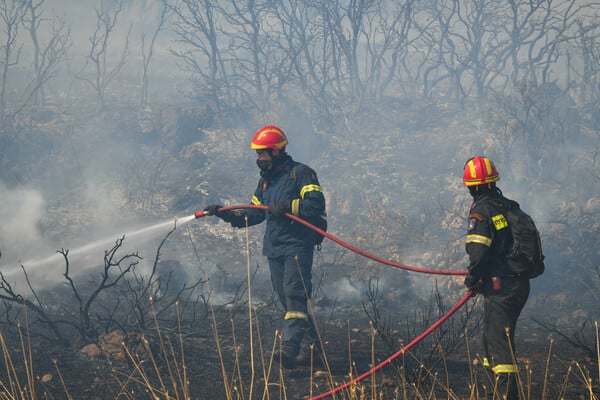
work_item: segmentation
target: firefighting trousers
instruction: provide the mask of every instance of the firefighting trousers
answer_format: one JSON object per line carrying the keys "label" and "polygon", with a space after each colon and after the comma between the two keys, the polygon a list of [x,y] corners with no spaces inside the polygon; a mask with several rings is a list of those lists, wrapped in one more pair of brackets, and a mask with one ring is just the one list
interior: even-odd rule
{"label": "firefighting trousers", "polygon": [[312,293],[312,273],[313,249],[290,256],[269,257],[268,260],[273,288],[285,310],[282,337],[282,345],[292,348],[294,351],[298,351],[304,336],[310,336],[314,332],[312,318],[308,315],[307,303]]}
{"label": "firefighting trousers", "polygon": [[517,321],[529,295],[530,284],[528,279],[512,277],[503,277],[484,283],[484,322],[483,343],[484,349],[489,366],[498,380],[498,391],[510,400],[519,398],[516,384],[516,376],[517,370],[514,338]]}

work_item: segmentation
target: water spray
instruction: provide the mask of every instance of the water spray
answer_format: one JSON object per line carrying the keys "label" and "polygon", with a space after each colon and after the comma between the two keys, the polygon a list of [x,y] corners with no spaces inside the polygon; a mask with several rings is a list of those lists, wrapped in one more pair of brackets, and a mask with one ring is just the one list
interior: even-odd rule
{"label": "water spray", "polygon": [[[80,273],[97,265],[94,261],[90,259],[93,253],[114,246],[116,238],[125,237],[128,245],[134,245],[146,242],[160,234],[164,233],[167,228],[181,226],[190,222],[197,218],[195,214],[187,216],[173,219],[164,222],[158,223],[126,233],[117,233],[70,250],[68,254],[69,260],[73,263],[77,263],[81,268],[77,270],[73,270],[73,273]],[[64,261],[62,254],[55,253],[45,258],[22,262],[19,259],[19,264],[25,266],[27,273],[30,278],[43,283],[46,287],[56,277],[60,277],[62,273],[57,273],[56,265],[60,263],[62,269],[62,264]],[[4,272],[4,277],[8,279],[13,279],[23,273],[20,266],[10,268]]]}

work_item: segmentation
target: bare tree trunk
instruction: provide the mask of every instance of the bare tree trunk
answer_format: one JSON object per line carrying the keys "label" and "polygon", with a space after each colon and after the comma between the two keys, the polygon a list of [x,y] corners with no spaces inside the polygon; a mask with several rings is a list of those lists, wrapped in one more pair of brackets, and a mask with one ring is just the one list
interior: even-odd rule
{"label": "bare tree trunk", "polygon": [[[112,11],[110,6],[103,3],[101,7],[96,9],[96,28],[90,40],[91,45],[89,53],[86,58],[86,62],[82,71],[76,76],[80,79],[90,84],[93,88],[99,102],[99,107],[102,111],[105,106],[105,98],[107,86],[116,79],[125,63],[128,51],[128,45],[131,28],[131,24],[127,34],[125,43],[121,55],[111,69],[108,65],[107,52],[111,43],[111,36],[114,32],[119,16],[123,9],[123,0],[118,0]],[[90,78],[82,75],[91,62],[94,75]]]}
{"label": "bare tree trunk", "polygon": [[0,43],[0,130],[6,126],[7,120],[11,118],[8,114],[6,107],[7,99],[7,87],[9,68],[18,64],[22,48],[17,46],[17,37],[19,25],[21,24],[26,11],[25,4],[23,1],[0,0],[0,21],[2,25],[0,30],[6,34],[2,43]]}
{"label": "bare tree trunk", "polygon": [[145,35],[142,33],[141,42],[141,51],[143,60],[141,100],[141,107],[143,108],[147,105],[148,97],[148,92],[149,70],[151,60],[153,55],[154,45],[159,33],[164,25],[167,14],[167,0],[162,0],[162,10],[159,18],[159,22],[150,41],[146,54],[145,41]]}
{"label": "bare tree trunk", "polygon": [[43,12],[43,7],[45,0],[40,0],[36,3],[32,0],[26,0],[26,4],[28,15],[24,20],[28,29],[31,40],[33,44],[33,77],[25,89],[19,110],[20,111],[30,103],[38,106],[44,104],[44,90],[47,83],[52,77],[54,72],[57,67],[66,57],[71,45],[70,36],[70,31],[64,22],[52,20],[52,24],[49,37],[45,45],[40,43],[39,36],[40,30],[45,26],[41,25],[46,21],[42,16]]}
{"label": "bare tree trunk", "polygon": [[181,50],[171,50],[172,54],[181,59],[183,68],[192,74],[197,87],[195,92],[204,91],[200,95],[196,93],[194,97],[200,97],[204,95],[213,101],[219,110],[233,101],[228,73],[222,53],[228,49],[220,47],[222,39],[215,21],[221,16],[215,0],[181,0],[175,4],[169,6],[175,17],[173,24],[173,29],[178,38],[177,42],[188,48]]}

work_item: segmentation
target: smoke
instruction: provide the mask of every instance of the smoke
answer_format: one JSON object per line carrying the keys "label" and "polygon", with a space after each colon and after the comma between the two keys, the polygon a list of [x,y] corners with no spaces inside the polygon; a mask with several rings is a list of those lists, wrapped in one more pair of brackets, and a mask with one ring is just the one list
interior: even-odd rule
{"label": "smoke", "polygon": [[[465,217],[471,200],[460,182],[463,163],[476,153],[493,159],[502,177],[499,185],[506,195],[520,203],[539,225],[548,261],[548,272],[536,282],[540,292],[557,290],[549,275],[559,275],[558,260],[574,265],[582,264],[577,244],[589,239],[595,248],[599,232],[578,232],[587,220],[598,220],[595,164],[587,165],[587,151],[597,151],[597,136],[578,135],[538,148],[521,144],[510,147],[473,115],[455,111],[452,103],[433,113],[416,99],[398,105],[395,111],[375,122],[363,109],[352,123],[324,126],[299,104],[288,104],[247,122],[253,126],[240,134],[235,128],[217,129],[218,123],[203,125],[191,117],[189,124],[178,123],[177,105],[164,106],[164,88],[177,92],[173,76],[188,75],[172,66],[176,63],[168,53],[171,31],[164,29],[151,71],[154,93],[160,93],[143,125],[126,103],[137,104],[136,91],[127,85],[127,75],[109,87],[121,97],[109,114],[77,117],[81,109],[92,109],[96,99],[87,97],[90,88],[81,80],[70,81],[62,90],[66,99],[75,103],[68,112],[72,128],[56,133],[46,126],[34,136],[49,139],[39,144],[34,154],[30,143],[23,141],[21,152],[12,151],[27,162],[31,179],[27,188],[8,188],[1,184],[0,268],[18,271],[19,260],[42,271],[46,283],[59,281],[65,261],[55,251],[69,247],[72,265],[87,273],[101,264],[104,250],[113,246],[116,239],[126,235],[124,251],[140,251],[150,263],[158,240],[171,228],[170,224],[137,241],[131,233],[164,220],[155,216],[169,209],[173,197],[182,196],[181,204],[195,204],[200,199],[231,204],[248,202],[259,176],[247,145],[254,130],[264,124],[278,124],[291,140],[287,151],[295,160],[306,163],[316,170],[327,199],[331,234],[340,235],[353,227],[355,220],[366,221],[371,232],[397,242],[403,263],[430,268],[465,269],[464,249]],[[364,293],[366,283],[347,278],[348,270],[330,270],[326,290],[329,296],[353,303]],[[71,1],[58,6],[80,38],[88,35],[96,17],[92,6]],[[155,19],[124,13],[110,41],[113,66],[124,46],[129,18],[148,23],[140,28],[152,34]],[[213,275],[220,272],[214,265],[223,263],[215,246],[230,246],[230,227],[220,227],[213,244],[198,244],[200,252],[214,264],[200,266]],[[396,270],[383,268],[382,292],[404,291],[408,280]],[[139,78],[140,32],[133,31],[126,73]],[[412,291],[419,297],[426,297],[435,281],[428,276],[411,277]],[[403,216],[408,222],[377,226],[382,220],[372,220],[371,209],[387,209],[386,217]],[[89,53],[89,42],[75,40],[72,58],[75,63]],[[583,265],[597,266],[598,252],[591,249]],[[190,140],[199,140],[188,159],[182,145]],[[449,278],[450,290],[462,289],[460,279]],[[184,187],[196,188],[197,197],[180,195]],[[153,214],[140,223],[138,214]],[[197,235],[206,242],[206,230]],[[336,262],[334,250],[327,256]],[[143,10],[157,13],[151,5]],[[167,150],[160,140],[171,143]],[[57,225],[48,232],[46,224]],[[205,138],[197,135],[201,126]],[[181,253],[172,258],[183,259]]]}
{"label": "smoke", "polygon": [[[64,256],[58,251],[66,251],[70,268],[69,276],[80,279],[87,279],[88,274],[96,274],[102,271],[105,252],[113,248],[117,242],[124,238],[117,253],[120,257],[127,254],[137,254],[140,258],[130,259],[138,262],[137,270],[144,273],[152,267],[155,253],[162,239],[172,230],[180,227],[193,220],[194,216],[175,218],[160,222],[135,223],[113,212],[118,208],[120,197],[106,196],[101,185],[94,184],[90,181],[83,201],[97,211],[91,219],[96,225],[92,223],[87,226],[89,230],[80,232],[77,237],[69,238],[62,236],[62,240],[52,239],[44,236],[42,226],[46,218],[47,206],[41,191],[28,188],[9,189],[0,183],[0,201],[3,206],[1,210],[0,246],[1,256],[0,270],[4,278],[14,287],[25,287],[23,267],[32,286],[36,290],[49,289],[63,281],[66,263]],[[67,223],[75,224],[74,220]]]}
{"label": "smoke", "polygon": [[41,249],[48,249],[41,234],[39,224],[43,216],[45,205],[43,195],[38,190],[27,188],[21,188],[10,190],[4,185],[0,183],[0,203],[2,207],[0,211],[0,250],[2,254],[2,264],[14,265],[21,259],[26,259],[37,253]]}

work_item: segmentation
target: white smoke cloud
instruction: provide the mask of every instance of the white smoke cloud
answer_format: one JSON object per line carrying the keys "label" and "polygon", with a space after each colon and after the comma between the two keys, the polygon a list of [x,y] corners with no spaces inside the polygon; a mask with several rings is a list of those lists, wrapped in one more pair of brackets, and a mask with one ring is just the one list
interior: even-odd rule
{"label": "white smoke cloud", "polygon": [[[25,267],[29,281],[35,289],[49,288],[64,281],[65,261],[64,256],[56,251],[63,249],[68,250],[68,256],[71,276],[84,279],[90,274],[101,271],[104,252],[113,247],[118,239],[126,237],[118,253],[122,255],[137,253],[143,258],[139,260],[138,269],[147,269],[152,266],[154,256],[161,239],[176,226],[176,218],[166,220],[162,222],[150,221],[141,226],[126,223],[122,217],[110,212],[117,208],[118,199],[98,192],[101,188],[89,185],[86,200],[96,212],[93,219],[98,220],[98,224],[91,224],[86,231],[73,238],[62,237],[61,243],[43,236],[42,223],[46,217],[46,202],[41,191],[28,188],[10,189],[0,183],[0,203],[2,207],[0,211],[0,249],[1,253],[0,270],[7,281],[15,287],[25,287],[23,271],[21,266]],[[193,215],[177,219],[178,228],[192,220]]]}
{"label": "white smoke cloud", "polygon": [[26,188],[21,188],[10,190],[4,185],[0,183],[0,203],[2,206],[0,209],[0,250],[2,253],[2,264],[16,264],[19,259],[27,258],[40,246],[44,246],[41,233],[39,227],[39,223],[43,215],[45,202],[41,193],[37,190]]}

